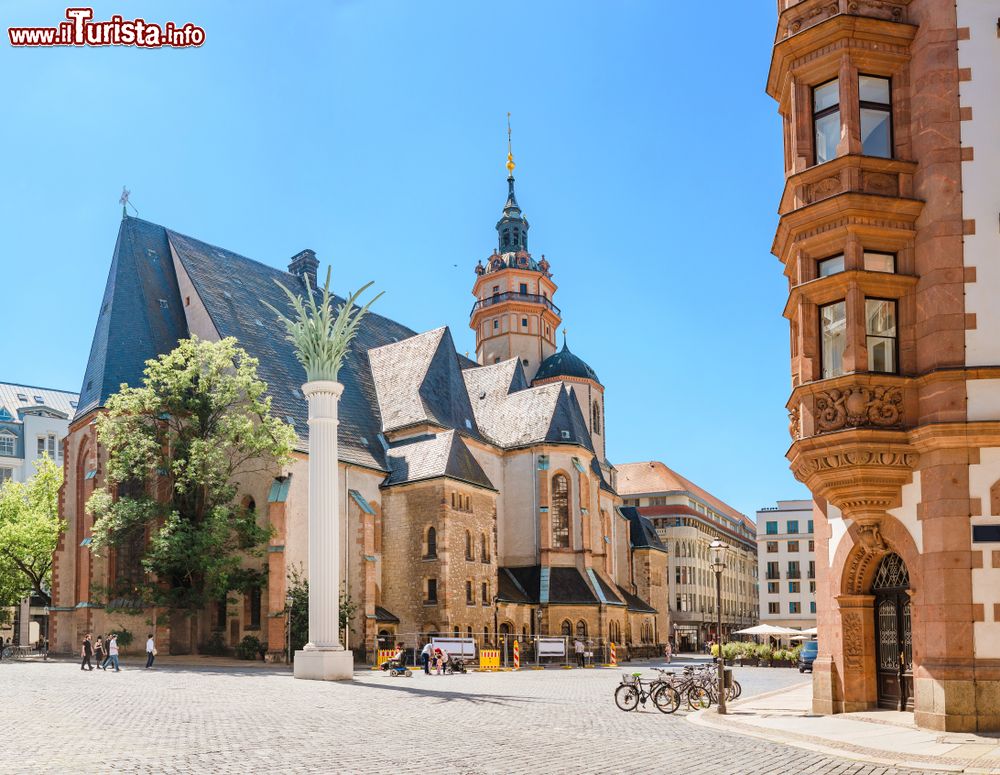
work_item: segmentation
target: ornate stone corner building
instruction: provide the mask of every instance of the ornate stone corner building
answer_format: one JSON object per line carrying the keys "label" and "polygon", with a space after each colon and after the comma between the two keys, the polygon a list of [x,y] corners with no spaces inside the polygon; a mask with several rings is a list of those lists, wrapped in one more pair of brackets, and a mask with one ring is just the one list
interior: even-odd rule
{"label": "ornate stone corner building", "polygon": [[784,313],[791,327],[790,461],[793,472],[814,493],[819,651],[814,677],[814,707],[829,714],[904,703],[922,726],[946,730],[1000,730],[1000,336],[1000,281],[997,180],[1000,176],[997,3],[968,0],[779,0],[778,26],[767,87],[783,118],[786,180],[773,252],[782,262],[790,291]]}
{"label": "ornate stone corner building", "polygon": [[[550,265],[527,252],[528,223],[517,204],[511,175],[494,253],[477,267],[470,326],[475,330],[478,363],[458,354],[448,328],[417,333],[379,314],[366,315],[337,378],[344,386],[338,428],[343,586],[358,605],[347,644],[357,655],[369,653],[377,639],[404,639],[408,646],[432,633],[496,642],[496,636],[564,635],[629,645],[633,652],[659,651],[670,629],[665,577],[667,551],[646,518],[623,510],[615,486],[616,471],[604,456],[604,391],[595,371],[566,347],[555,350],[559,315]],[[267,572],[266,586],[222,601],[193,617],[176,616],[157,638],[175,654],[196,650],[220,635],[230,647],[249,633],[266,642],[273,660],[285,654],[285,595],[289,571],[307,567],[308,424],[301,369],[288,342],[260,300],[283,310],[286,300],[275,279],[295,293],[306,293],[305,276],[315,289],[318,260],[309,249],[294,256],[285,272],[137,218],[123,219],[77,410],[67,440],[63,511],[69,526],[55,555],[52,643],[60,652],[76,649],[84,632],[123,627],[144,632],[152,611],[135,613],[130,591],[141,576],[142,537],[99,557],[90,551],[91,520],[83,506],[104,477],[105,453],[95,438],[94,416],[121,383],[140,384],[145,360],[170,351],[179,340],[194,334],[208,340],[232,335],[259,363],[277,414],[293,425],[301,441],[296,459],[278,478],[250,477],[239,483],[242,500],[275,528],[265,559],[247,558]]]}

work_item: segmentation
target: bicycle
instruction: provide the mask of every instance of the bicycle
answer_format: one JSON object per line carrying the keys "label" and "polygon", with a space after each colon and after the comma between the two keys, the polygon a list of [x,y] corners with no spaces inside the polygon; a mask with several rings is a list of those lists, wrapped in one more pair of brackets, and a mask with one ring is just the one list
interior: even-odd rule
{"label": "bicycle", "polygon": [[8,659],[22,659],[28,657],[32,651],[31,647],[22,645],[8,645],[3,647],[3,658]]}
{"label": "bicycle", "polygon": [[652,700],[657,709],[666,714],[675,712],[680,704],[680,697],[676,690],[660,677],[644,683],[641,678],[641,673],[634,673],[630,675],[623,675],[621,684],[617,688],[615,692],[615,702],[620,709],[626,712],[636,710],[640,702],[645,706],[647,700]]}
{"label": "bicycle", "polygon": [[695,671],[690,668],[685,668],[683,677],[670,676],[669,684],[679,695],[685,699],[690,710],[707,709],[713,702],[712,695],[705,685],[707,673],[703,670]]}

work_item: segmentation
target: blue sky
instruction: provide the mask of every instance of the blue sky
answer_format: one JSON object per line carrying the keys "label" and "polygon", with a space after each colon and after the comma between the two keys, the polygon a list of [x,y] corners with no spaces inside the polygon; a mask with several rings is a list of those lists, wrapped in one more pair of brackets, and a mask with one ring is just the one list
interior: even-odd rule
{"label": "blue sky", "polygon": [[660,459],[744,512],[804,493],[787,468],[788,330],[781,313],[786,293],[780,263],[769,253],[782,181],[781,123],[764,87],[775,23],[773,3],[731,2],[712,18],[696,3],[562,1],[486,3],[454,2],[98,2],[94,16],[197,23],[207,31],[204,47],[184,50],[113,48],[11,49],[5,27],[53,25],[64,19],[65,3],[6,1],[0,9],[5,34],[0,50],[2,181],[0,188],[0,265],[4,269],[6,334],[0,341],[0,380],[79,390],[120,217],[119,192],[126,183],[141,217],[279,267],[305,246],[332,264],[338,292],[372,279],[385,294],[378,311],[421,331],[449,324],[460,350],[474,352],[474,335],[468,326],[474,265],[490,253],[505,192],[505,113],[512,111],[518,199],[531,224],[531,251],[550,260],[571,348],[593,366],[607,389],[608,455],[615,462]]}

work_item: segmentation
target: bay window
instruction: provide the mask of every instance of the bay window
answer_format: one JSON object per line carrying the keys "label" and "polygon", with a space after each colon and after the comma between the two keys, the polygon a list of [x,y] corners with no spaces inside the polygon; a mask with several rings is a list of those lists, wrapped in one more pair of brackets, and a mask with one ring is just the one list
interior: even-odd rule
{"label": "bay window", "polygon": [[843,359],[846,347],[846,302],[842,300],[820,307],[821,359],[821,372],[824,379],[839,376],[844,373]]}
{"label": "bay window", "polygon": [[890,79],[862,74],[859,78],[859,89],[862,151],[863,155],[887,158],[892,158],[893,154],[892,143],[893,139],[891,113],[891,90]]}
{"label": "bay window", "polygon": [[897,341],[896,302],[891,300],[875,299],[867,298],[865,302],[866,330],[866,340],[868,355],[868,371],[890,373],[897,373]]}
{"label": "bay window", "polygon": [[840,140],[841,126],[839,106],[839,79],[834,79],[816,87],[812,91],[815,152],[815,163],[820,164],[834,159],[837,154],[837,146]]}

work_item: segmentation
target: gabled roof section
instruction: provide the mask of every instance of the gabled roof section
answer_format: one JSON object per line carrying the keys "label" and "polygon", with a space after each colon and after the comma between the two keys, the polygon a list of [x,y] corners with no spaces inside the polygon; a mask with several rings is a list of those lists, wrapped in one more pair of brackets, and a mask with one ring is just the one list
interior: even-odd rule
{"label": "gabled roof section", "polygon": [[390,486],[442,477],[446,477],[492,490],[496,489],[456,431],[451,430],[437,434],[427,434],[402,440],[390,446],[386,454],[390,472],[382,486]]}
{"label": "gabled roof section", "polygon": [[639,613],[650,613],[654,614],[658,611],[651,605],[626,589],[620,586],[617,586],[626,604],[628,610]]}
{"label": "gabled roof section", "polygon": [[[259,360],[258,374],[268,385],[274,415],[293,422],[302,449],[308,448],[307,402],[300,391],[306,375],[283,331],[261,300],[265,300],[279,310],[288,309],[287,297],[274,281],[279,281],[293,293],[306,295],[306,286],[301,277],[172,231],[167,231],[170,244],[204,304],[220,336],[235,336],[242,347]],[[372,312],[364,318],[337,377],[345,389],[339,405],[339,456],[342,461],[387,471],[383,448],[378,439],[381,423],[367,351],[414,335],[413,330]],[[338,296],[333,303],[339,306],[345,300]]]}
{"label": "gabled roof section", "polygon": [[399,342],[372,349],[368,354],[382,420],[382,431],[387,432],[422,423],[430,423],[446,428],[453,428],[476,437],[480,436],[452,338],[446,326],[438,329],[410,337]]}
{"label": "gabled roof section", "polygon": [[512,448],[545,442],[575,444],[593,452],[592,440],[575,394],[564,383],[556,382],[536,387],[527,388],[522,371],[515,359],[498,364],[467,370],[463,373],[478,426],[483,435],[498,446]]}
{"label": "gabled roof section", "polygon": [[619,511],[629,521],[630,535],[630,541],[633,548],[646,548],[666,552],[667,548],[658,535],[651,520],[640,514],[636,507],[620,507]]}
{"label": "gabled roof section", "polygon": [[81,415],[104,404],[108,396],[118,391],[122,382],[136,387],[142,383],[145,361],[172,350],[180,340],[188,337],[188,331],[164,228],[137,218],[125,217],[121,223],[85,373],[76,414]]}

